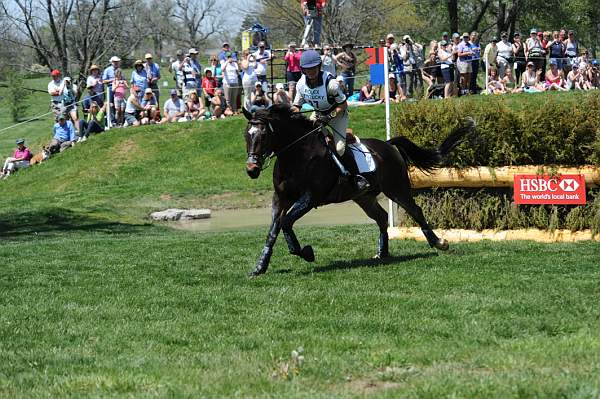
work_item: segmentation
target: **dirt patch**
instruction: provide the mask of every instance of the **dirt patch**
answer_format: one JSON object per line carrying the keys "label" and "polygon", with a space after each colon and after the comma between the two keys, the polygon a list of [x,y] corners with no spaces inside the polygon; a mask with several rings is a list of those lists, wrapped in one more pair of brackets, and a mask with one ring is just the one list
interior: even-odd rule
{"label": "dirt patch", "polygon": [[124,141],[119,143],[112,147],[109,152],[112,166],[117,167],[124,164],[134,158],[139,152],[139,146],[136,142],[131,139],[128,139]]}
{"label": "dirt patch", "polygon": [[349,381],[346,386],[350,391],[367,395],[386,390],[391,389],[398,388],[402,386],[400,383],[388,381],[381,381],[369,379],[358,379]]}

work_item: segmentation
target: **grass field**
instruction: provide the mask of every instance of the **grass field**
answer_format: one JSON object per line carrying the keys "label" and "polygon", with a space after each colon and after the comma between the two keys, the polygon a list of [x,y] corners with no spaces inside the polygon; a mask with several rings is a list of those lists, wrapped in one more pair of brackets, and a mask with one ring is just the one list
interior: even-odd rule
{"label": "grass field", "polygon": [[[278,398],[381,397],[547,397],[590,398],[600,396],[600,288],[600,251],[596,242],[550,245],[522,242],[459,244],[440,255],[421,243],[400,240],[391,243],[392,258],[384,263],[372,262],[377,232],[375,225],[340,227],[298,227],[299,241],[315,246],[317,262],[309,265],[288,254],[284,240],[277,242],[270,271],[259,279],[247,279],[261,248],[268,227],[223,233],[190,233],[148,223],[148,212],[169,207],[207,206],[214,209],[266,206],[270,191],[269,172],[254,182],[244,172],[243,118],[222,121],[112,130],[0,183],[0,398],[57,397],[274,397]],[[351,111],[351,126],[362,136],[384,137],[383,107]],[[0,135],[0,151],[9,152],[17,135],[40,144],[49,138],[45,119]],[[6,109],[0,108],[0,126],[7,126]],[[526,99],[542,105],[545,94]],[[291,355],[301,347],[302,362]]]}
{"label": "grass field", "polygon": [[[212,234],[192,234],[148,226],[104,225],[87,226],[84,220],[71,230],[2,234],[0,280],[0,397],[360,397],[367,395],[374,397],[597,397],[600,392],[600,299],[597,243],[548,245],[517,243],[455,245],[449,254],[438,255],[422,243],[394,241],[390,247],[395,257],[385,264],[372,262],[376,227],[300,228],[300,240],[315,245],[317,263],[309,265],[287,254],[280,241],[270,271],[260,279],[250,280],[244,276],[252,267],[262,243],[265,230]],[[302,346],[304,361],[299,365],[290,354]]]}

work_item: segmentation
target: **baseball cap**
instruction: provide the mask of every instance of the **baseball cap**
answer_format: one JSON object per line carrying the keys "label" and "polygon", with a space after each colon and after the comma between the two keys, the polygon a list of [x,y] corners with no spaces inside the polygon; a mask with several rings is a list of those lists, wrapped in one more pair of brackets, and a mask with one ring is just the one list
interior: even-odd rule
{"label": "baseball cap", "polygon": [[212,69],[210,68],[205,68],[204,71],[205,75],[207,72],[211,72],[212,74]]}
{"label": "baseball cap", "polygon": [[464,32],[462,35],[463,39],[465,37],[470,37],[469,33],[468,32]]}
{"label": "baseball cap", "polygon": [[535,64],[531,61],[530,60],[527,64],[527,66],[534,66]]}
{"label": "baseball cap", "polygon": [[71,82],[72,81],[70,77],[65,77],[64,80],[65,81]]}
{"label": "baseball cap", "polygon": [[448,36],[448,32],[442,32],[442,36]]}
{"label": "baseball cap", "polygon": [[551,59],[550,61],[550,65],[552,65],[557,66],[558,64],[556,59]]}
{"label": "baseball cap", "polygon": [[121,60],[118,56],[114,56],[110,58],[110,62],[120,62]]}
{"label": "baseball cap", "polygon": [[498,41],[497,37],[492,37],[490,41],[495,43],[499,42]]}
{"label": "baseball cap", "polygon": [[153,57],[151,53],[146,53],[144,57],[146,59],[152,59]]}
{"label": "baseball cap", "polygon": [[134,66],[141,65],[143,65],[143,61],[138,59],[138,61],[137,59],[134,63]]}
{"label": "baseball cap", "polygon": [[184,55],[182,50],[180,49],[176,51],[176,56],[180,56]]}
{"label": "baseball cap", "polygon": [[259,81],[258,80],[255,84],[255,87],[262,87],[262,83]]}
{"label": "baseball cap", "polygon": [[177,95],[178,93],[176,89],[171,89],[170,91],[170,95]]}
{"label": "baseball cap", "polygon": [[227,46],[229,46],[229,43],[225,41],[224,43],[223,41],[222,47]]}
{"label": "baseball cap", "polygon": [[267,44],[263,41],[262,41],[258,43],[258,47],[265,47],[266,45]]}
{"label": "baseball cap", "polygon": [[542,31],[538,31],[540,32],[537,32],[538,37],[539,36],[543,36],[543,32]]}
{"label": "baseball cap", "polygon": [[16,140],[16,144],[18,145],[19,144],[24,144],[25,140],[21,138],[20,138]]}
{"label": "baseball cap", "polygon": [[288,47],[296,47],[296,43],[295,41],[291,41],[288,45]]}
{"label": "baseball cap", "polygon": [[446,40],[443,40],[438,43],[442,46],[446,46],[448,44]]}
{"label": "baseball cap", "polygon": [[461,37],[460,36],[460,34],[456,32],[452,34],[452,37],[453,39]]}
{"label": "baseball cap", "polygon": [[283,90],[284,88],[284,84],[282,83],[277,83],[276,86],[275,86],[277,90]]}
{"label": "baseball cap", "polygon": [[146,88],[144,92],[146,94],[152,94],[153,92],[151,88]]}
{"label": "baseball cap", "polygon": [[61,75],[61,72],[59,70],[55,69],[51,71],[51,76],[57,76]]}
{"label": "baseball cap", "polygon": [[404,35],[403,38],[404,42],[406,40],[411,40],[411,37],[408,35]]}
{"label": "baseball cap", "polygon": [[516,36],[520,37],[521,36],[520,32],[515,32],[513,36],[514,37],[518,37]]}
{"label": "baseball cap", "polygon": [[386,39],[391,39],[395,38],[393,34],[391,33],[389,33],[386,37]]}
{"label": "baseball cap", "polygon": [[190,55],[193,54],[198,54],[198,51],[194,48],[190,48],[188,52]]}
{"label": "baseball cap", "polygon": [[389,73],[388,76],[388,78],[392,79],[393,77],[395,80],[395,75],[393,73]]}
{"label": "baseball cap", "polygon": [[537,34],[537,29],[535,28],[533,28],[530,30],[530,34]]}
{"label": "baseball cap", "polygon": [[344,80],[343,76],[339,75],[336,77],[336,81],[341,82],[345,81]]}

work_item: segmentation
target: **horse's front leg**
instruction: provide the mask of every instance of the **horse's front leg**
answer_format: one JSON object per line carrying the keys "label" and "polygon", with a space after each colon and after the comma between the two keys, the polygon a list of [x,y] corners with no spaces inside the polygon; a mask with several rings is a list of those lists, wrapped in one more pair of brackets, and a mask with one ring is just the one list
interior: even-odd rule
{"label": "horse's front leg", "polygon": [[306,192],[295,202],[287,213],[282,217],[281,228],[283,231],[290,253],[298,256],[309,262],[313,262],[315,258],[313,250],[311,246],[301,247],[293,230],[293,226],[295,222],[307,213],[313,208],[311,193]]}
{"label": "horse's front leg", "polygon": [[269,265],[275,243],[281,227],[281,216],[285,211],[285,207],[282,207],[281,202],[277,194],[274,194],[272,202],[272,221],[266,241],[255,268],[249,275],[251,277],[257,276],[266,272]]}

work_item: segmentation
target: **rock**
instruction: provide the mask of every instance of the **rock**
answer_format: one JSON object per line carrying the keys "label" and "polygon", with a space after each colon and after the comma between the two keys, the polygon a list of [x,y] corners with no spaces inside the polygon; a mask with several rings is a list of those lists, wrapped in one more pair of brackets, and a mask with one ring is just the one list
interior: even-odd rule
{"label": "rock", "polygon": [[184,210],[176,209],[166,209],[168,210],[157,212],[155,212],[151,214],[151,218],[154,220],[159,221],[176,221],[180,219],[184,212]]}
{"label": "rock", "polygon": [[210,209],[192,209],[188,210],[185,210],[181,216],[181,220],[189,220],[204,219],[209,218],[211,217],[211,213]]}
{"label": "rock", "polygon": [[153,220],[158,221],[167,221],[190,220],[203,219],[210,218],[212,212],[208,209],[192,209],[188,210],[176,209],[169,209],[159,212],[155,212],[150,215]]}

